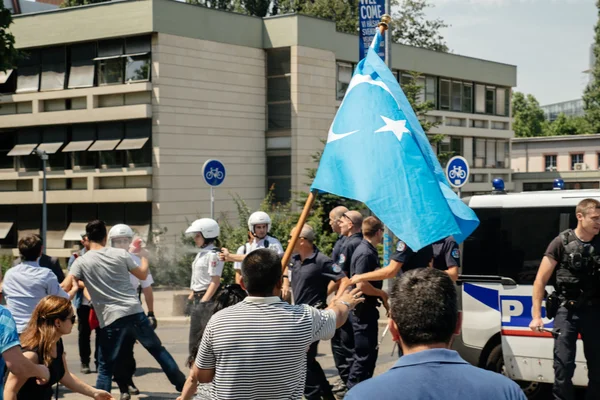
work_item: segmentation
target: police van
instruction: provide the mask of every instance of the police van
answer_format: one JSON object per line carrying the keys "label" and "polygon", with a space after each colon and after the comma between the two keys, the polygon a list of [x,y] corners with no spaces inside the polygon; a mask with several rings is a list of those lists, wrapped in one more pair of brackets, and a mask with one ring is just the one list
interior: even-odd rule
{"label": "police van", "polygon": [[[532,318],[532,300],[533,282],[547,246],[563,230],[576,227],[575,206],[586,197],[600,200],[600,190],[551,190],[553,191],[479,195],[462,199],[476,213],[480,221],[478,228],[462,244],[462,267],[459,282],[459,297],[463,320],[461,334],[457,336],[453,345],[463,358],[474,365],[504,374],[519,383],[529,399],[547,399],[554,378],[553,363],[553,339],[552,335],[553,321],[546,318],[544,307],[541,313],[548,331],[534,332],[528,328]],[[575,374],[572,381],[575,386],[587,386],[588,379],[582,341],[578,339]],[[554,276],[548,284],[547,293],[552,292]]]}

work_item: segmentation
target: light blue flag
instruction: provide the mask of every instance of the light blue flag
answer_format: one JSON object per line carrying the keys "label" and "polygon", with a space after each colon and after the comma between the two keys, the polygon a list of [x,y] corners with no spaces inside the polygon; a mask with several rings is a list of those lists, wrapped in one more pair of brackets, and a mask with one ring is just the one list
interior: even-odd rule
{"label": "light blue flag", "polygon": [[415,251],[451,235],[459,244],[474,231],[479,222],[474,212],[460,200],[448,184],[447,179],[415,114],[395,77],[373,49],[379,48],[382,38],[378,31],[365,58],[359,62],[341,105],[329,130],[327,142],[311,190],[319,190],[363,202],[398,237]]}

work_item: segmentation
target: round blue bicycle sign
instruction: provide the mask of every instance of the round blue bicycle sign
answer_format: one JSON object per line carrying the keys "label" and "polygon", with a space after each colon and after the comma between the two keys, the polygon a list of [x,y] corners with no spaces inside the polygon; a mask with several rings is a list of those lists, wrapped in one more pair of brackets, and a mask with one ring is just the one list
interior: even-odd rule
{"label": "round blue bicycle sign", "polygon": [[464,186],[468,182],[469,174],[469,167],[466,159],[460,156],[455,156],[449,160],[446,166],[446,174],[449,182],[451,186],[458,188]]}
{"label": "round blue bicycle sign", "polygon": [[213,186],[218,186],[222,184],[224,180],[226,175],[226,171],[224,165],[219,160],[211,159],[205,162],[202,169],[202,173],[205,181],[208,185]]}

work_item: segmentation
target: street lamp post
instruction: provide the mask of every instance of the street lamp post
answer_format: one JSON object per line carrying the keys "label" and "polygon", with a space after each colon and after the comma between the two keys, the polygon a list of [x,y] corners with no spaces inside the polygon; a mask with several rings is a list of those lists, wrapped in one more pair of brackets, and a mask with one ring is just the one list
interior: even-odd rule
{"label": "street lamp post", "polygon": [[46,249],[47,247],[46,239],[47,227],[47,208],[46,195],[47,187],[46,170],[46,166],[48,158],[48,154],[43,150],[34,149],[35,155],[38,155],[42,161],[43,175],[43,192],[42,215],[42,230],[41,235],[43,244]]}

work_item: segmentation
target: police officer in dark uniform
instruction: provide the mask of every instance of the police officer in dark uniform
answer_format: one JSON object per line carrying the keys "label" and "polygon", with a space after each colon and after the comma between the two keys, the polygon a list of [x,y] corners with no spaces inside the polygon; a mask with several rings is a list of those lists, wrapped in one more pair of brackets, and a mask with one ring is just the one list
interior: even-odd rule
{"label": "police officer in dark uniform", "polygon": [[[331,344],[334,361],[341,380],[342,381],[335,385],[333,390],[338,398],[343,398],[347,390],[347,382],[350,370],[350,366],[354,356],[354,336],[350,319],[348,319],[345,324],[337,330],[335,336],[331,339]],[[349,211],[342,214],[339,223],[341,235],[346,237],[337,260],[334,260],[346,276],[350,278],[350,267],[354,252],[361,242],[363,238],[361,230],[363,218],[359,211]],[[343,284],[337,294],[344,290]]]}
{"label": "police officer in dark uniform", "polygon": [[401,271],[405,272],[417,268],[422,268],[431,266],[433,255],[433,245],[428,245],[415,252],[402,241],[399,241],[395,252],[391,257],[389,265],[375,271],[364,274],[357,274],[351,277],[351,284],[356,284],[360,282],[372,281],[395,278]]}
{"label": "police officer in dark uniform", "polygon": [[[334,264],[331,259],[319,251],[313,243],[315,238],[313,227],[305,224],[302,229],[295,246],[291,264],[288,270],[295,304],[306,304],[324,310],[327,306],[327,288],[330,281],[336,282],[348,279],[338,265]],[[310,345],[307,355],[307,372],[304,396],[307,400],[320,399],[331,400],[335,399],[332,388],[316,358],[318,346],[318,340]]]}
{"label": "police officer in dark uniform", "polygon": [[[377,308],[379,304],[378,299],[380,298],[387,304],[387,295],[382,289],[383,281],[362,282],[357,285],[364,294],[365,302],[359,305],[350,315],[354,336],[354,356],[351,363],[347,386],[349,390],[357,384],[372,377],[376,364],[378,353],[378,326],[379,312]],[[351,275],[366,273],[376,270],[380,268],[378,252],[376,246],[382,242],[384,226],[378,218],[371,216],[365,219],[362,224],[362,231],[364,238],[353,254],[350,269]]]}
{"label": "police officer in dark uniform", "polygon": [[460,264],[460,253],[459,246],[455,240],[451,236],[432,244],[433,256],[433,267],[447,273],[452,280],[456,282],[458,279]]}
{"label": "police officer in dark uniform", "polygon": [[349,211],[346,207],[342,206],[338,206],[330,211],[329,216],[329,223],[332,231],[339,235],[334,245],[331,256],[332,261],[338,260],[344,243],[347,236],[341,234],[340,220],[345,213]]}
{"label": "police officer in dark uniform", "polygon": [[579,333],[584,344],[584,353],[587,363],[589,384],[587,388],[586,399],[600,399],[600,307],[600,215],[600,202],[594,199],[584,199],[576,206],[577,228],[564,231],[550,243],[541,262],[533,288],[533,318],[529,327],[534,331],[540,331],[544,325],[541,313],[541,306],[544,298],[546,285],[555,272],[556,281],[554,285],[557,296],[550,295],[546,301],[546,311],[549,318],[554,315],[554,331],[559,332],[554,339],[554,369],[555,375],[553,389],[554,399],[569,400],[574,399],[572,379],[575,369],[576,345]]}

